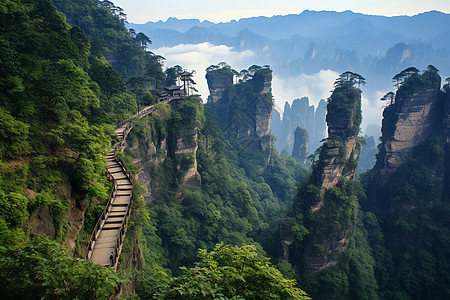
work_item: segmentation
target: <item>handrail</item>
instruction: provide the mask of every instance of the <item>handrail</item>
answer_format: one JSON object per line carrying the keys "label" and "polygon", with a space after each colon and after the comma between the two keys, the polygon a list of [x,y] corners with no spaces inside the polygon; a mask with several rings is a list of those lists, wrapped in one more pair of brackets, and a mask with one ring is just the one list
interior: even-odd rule
{"label": "handrail", "polygon": [[93,250],[93,242],[95,242],[97,238],[97,235],[101,227],[102,223],[102,221],[106,219],[106,214],[110,212],[112,199],[114,199],[117,191],[117,181],[116,183],[114,179],[113,182],[113,186],[110,194],[109,199],[104,210],[103,211],[95,226],[91,235],[91,238],[89,242],[86,254],[86,258],[89,259],[92,257],[92,252],[89,252]]}
{"label": "handrail", "polygon": [[[154,105],[150,105],[137,113],[137,114],[117,124],[116,129],[120,128],[127,124],[122,131],[123,136],[111,149],[114,155],[114,157],[124,171],[132,186],[134,182],[133,177],[124,161],[117,157],[117,153],[125,146],[127,136],[133,128],[133,119],[143,117],[151,113],[156,109]],[[93,251],[97,237],[106,219],[112,208],[112,203],[116,196],[118,185],[116,181],[109,170],[107,168],[107,176],[113,183],[113,185],[108,202],[99,219],[94,227],[88,246],[86,254],[86,259],[91,260]],[[121,252],[123,244],[123,240],[125,235],[131,211],[131,203],[133,196],[133,190],[131,190],[130,201],[127,205],[126,212],[119,229],[120,231],[119,235],[116,240],[115,247],[113,254],[114,259],[113,259],[111,267],[117,270],[119,256]],[[157,102],[166,104],[178,98],[170,98],[159,102]]]}

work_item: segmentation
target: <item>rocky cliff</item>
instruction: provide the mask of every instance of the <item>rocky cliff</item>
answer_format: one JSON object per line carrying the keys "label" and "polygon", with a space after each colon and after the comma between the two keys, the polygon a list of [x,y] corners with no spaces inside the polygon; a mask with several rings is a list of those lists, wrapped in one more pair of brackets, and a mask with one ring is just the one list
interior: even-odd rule
{"label": "rocky cliff", "polygon": [[308,132],[303,128],[299,127],[295,130],[294,139],[294,143],[293,147],[292,156],[294,158],[298,161],[304,163],[305,163],[307,155],[308,155]]}
{"label": "rocky cliff", "polygon": [[226,90],[233,85],[233,78],[234,76],[230,69],[226,69],[222,68],[222,69],[215,70],[211,72],[207,72],[206,77],[209,90],[210,94],[208,101],[215,102],[222,98],[225,91]]}
{"label": "rocky cliff", "polygon": [[[328,138],[323,145],[320,155],[320,178],[318,183],[323,194],[328,189],[336,185],[342,177],[349,179],[355,179],[357,162],[360,150],[357,146],[357,136],[361,119],[361,98],[360,93],[357,89],[344,87],[336,89],[330,99],[327,110]],[[342,99],[340,95],[344,95],[346,103],[346,107],[344,107]]]}
{"label": "rocky cliff", "polygon": [[289,153],[292,153],[294,141],[294,134],[297,127],[305,128],[307,130],[309,138],[309,153],[314,152],[320,145],[322,139],[326,137],[326,123],[325,119],[326,111],[326,102],[321,100],[316,109],[313,105],[309,105],[309,97],[302,97],[302,98],[294,100],[290,106],[288,102],[285,103],[282,120],[279,112],[275,110],[272,116],[272,133],[279,139],[274,143],[279,152],[285,150]]}
{"label": "rocky cliff", "polygon": [[383,111],[382,139],[381,137],[382,144],[375,168],[377,170],[376,181],[382,185],[386,183],[414,148],[434,134],[446,119],[442,119],[442,105],[439,103],[438,98],[440,91],[440,79],[436,78],[430,82],[423,82],[419,79],[419,75],[415,75],[408,79],[397,92],[394,101]]}
{"label": "rocky cliff", "polygon": [[[164,194],[168,197],[180,196],[179,192],[185,188],[201,186],[201,177],[197,170],[197,126],[196,122],[198,98],[173,100],[170,104],[160,104],[151,115],[138,122],[127,141],[128,145],[127,153],[133,157],[133,163],[137,165],[139,169],[136,175],[147,191],[142,195],[147,203]],[[165,178],[162,173],[172,174],[175,178]],[[171,187],[171,180],[177,181],[176,188]]]}
{"label": "rocky cliff", "polygon": [[[357,197],[354,191],[354,182],[360,146],[357,137],[361,120],[361,91],[355,87],[352,80],[346,80],[341,74],[340,81],[336,82],[336,87],[328,101],[326,118],[328,127],[328,136],[314,159],[312,174],[309,180],[301,186],[294,201],[293,214],[296,218],[295,225],[291,227],[292,233],[291,240],[286,232],[282,232],[282,246],[292,242],[290,257],[307,273],[315,273],[334,266],[340,262],[349,244],[349,234],[354,222],[356,212],[354,208],[357,202]],[[308,238],[298,235],[299,229],[303,227],[307,232]]]}
{"label": "rocky cliff", "polygon": [[[401,72],[393,78],[398,81],[398,89],[393,97],[389,97],[390,102],[383,114],[382,142],[375,167],[369,175],[374,175],[367,188],[368,199],[363,207],[375,215],[381,228],[379,236],[384,238],[373,249],[380,246],[385,247],[382,257],[374,255],[377,266],[380,270],[388,264],[390,268],[377,278],[380,290],[391,292],[384,299],[391,299],[400,294],[410,299],[417,297],[427,299],[449,298],[450,292],[444,289],[450,278],[450,268],[446,261],[450,254],[448,243],[450,225],[448,221],[450,186],[449,108],[450,98],[448,83],[440,90],[441,79],[436,68],[430,65],[422,72],[412,67]],[[434,289],[429,289],[421,283],[427,281],[437,285]],[[389,278],[388,282],[382,278]],[[421,263],[425,261],[434,263]]]}
{"label": "rocky cliff", "polygon": [[[265,164],[267,164],[270,158],[271,144],[269,136],[271,123],[273,101],[271,91],[272,71],[268,68],[259,68],[246,80],[234,85],[230,83],[229,75],[225,75],[224,69],[215,70],[207,73],[208,84],[211,92],[212,102],[207,108],[216,118],[220,127],[235,141],[244,149],[248,149],[252,151],[256,151],[264,155]],[[220,84],[216,82],[217,78],[222,78],[225,82]],[[219,93],[221,97],[214,101]]]}

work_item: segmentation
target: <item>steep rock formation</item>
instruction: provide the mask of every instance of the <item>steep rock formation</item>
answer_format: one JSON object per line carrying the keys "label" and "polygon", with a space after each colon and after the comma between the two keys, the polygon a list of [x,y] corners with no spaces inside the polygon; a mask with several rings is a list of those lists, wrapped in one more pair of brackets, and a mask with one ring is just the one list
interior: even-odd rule
{"label": "steep rock formation", "polygon": [[[271,144],[269,136],[271,123],[273,101],[271,91],[272,71],[268,68],[260,68],[255,71],[251,79],[234,85],[230,85],[229,75],[222,75],[226,72],[222,69],[211,71],[207,73],[208,83],[210,90],[217,90],[218,84],[214,85],[215,78],[225,78],[225,83],[219,86],[223,87],[228,86],[225,90],[220,92],[222,96],[218,100],[214,100],[207,108],[216,118],[220,126],[231,138],[239,143],[241,147],[264,154],[265,165],[270,159]],[[215,99],[217,93],[210,95]]]}
{"label": "steep rock formation", "polygon": [[[358,91],[353,89],[350,91],[343,91],[350,100],[352,108],[345,110],[336,109],[333,104],[338,101],[333,99],[333,94],[330,102],[326,119],[328,127],[328,139],[323,145],[320,160],[320,178],[318,183],[323,194],[328,189],[336,185],[342,177],[349,179],[354,179],[356,174],[356,163],[358,158],[359,152],[356,141],[357,135],[359,131],[359,125],[361,121],[361,99]],[[334,91],[337,94],[341,92],[338,89]],[[349,168],[349,163],[353,165]]]}
{"label": "steep rock formation", "polygon": [[210,101],[214,103],[221,99],[225,91],[226,90],[233,85],[233,73],[228,69],[222,68],[224,69],[219,69],[212,72],[208,72],[206,75],[207,82],[210,94],[209,102]]}
{"label": "steep rock formation", "polygon": [[[404,157],[408,155],[413,148],[423,142],[433,134],[440,125],[438,120],[441,108],[438,104],[438,96],[440,88],[440,80],[425,85],[412,81],[399,89],[396,95],[394,103],[385,109],[383,113],[382,140],[382,145],[376,165],[377,174],[376,181],[382,185],[387,182],[401,164]],[[411,91],[411,84],[414,84],[414,89]]]}
{"label": "steep rock formation", "polygon": [[174,155],[177,166],[176,165],[177,170],[184,169],[183,183],[181,189],[188,187],[197,187],[201,185],[201,179],[200,175],[197,170],[197,160],[196,155],[198,147],[197,140],[197,127],[192,128],[184,129],[178,131],[176,135],[176,140],[174,144]]}
{"label": "steep rock formation", "polygon": [[296,159],[297,161],[305,163],[306,158],[308,154],[308,133],[305,128],[298,127],[297,128],[294,135],[294,142],[292,154],[292,157]]}
{"label": "steep rock formation", "polygon": [[143,195],[145,201],[149,202],[155,199],[163,193],[168,193],[167,180],[162,179],[159,168],[164,164],[166,160],[170,161],[173,175],[177,178],[178,185],[177,195],[180,196],[180,192],[185,188],[193,187],[197,187],[201,185],[201,177],[197,170],[197,125],[195,121],[198,111],[196,105],[202,105],[198,99],[187,99],[174,100],[168,105],[156,109],[153,113],[142,120],[143,123],[131,132],[127,140],[127,153],[133,157],[133,163],[137,165],[139,170],[136,175],[142,184],[146,191]]}
{"label": "steep rock formation", "polygon": [[297,127],[301,127],[307,130],[309,138],[309,153],[313,152],[320,146],[321,142],[320,142],[326,135],[326,124],[325,120],[326,110],[326,103],[322,98],[316,109],[313,105],[309,106],[309,97],[302,97],[302,98],[294,100],[290,106],[288,102],[286,102],[284,107],[283,118],[281,119],[279,112],[275,110],[272,119],[272,132],[278,139],[275,144],[279,152],[285,149],[288,153],[292,153],[294,141],[294,134]]}
{"label": "steep rock formation", "polygon": [[[361,118],[361,91],[353,86],[353,82],[342,80],[337,86],[328,101],[327,110],[328,137],[320,149],[319,157],[314,159],[311,179],[301,186],[295,199],[292,212],[297,220],[291,228],[291,236],[282,230],[282,246],[292,242],[293,247],[289,256],[293,258],[295,264],[301,265],[305,273],[315,273],[334,266],[340,262],[349,244],[349,236],[354,220],[356,196],[354,190],[352,181],[355,177],[360,145],[357,140]],[[302,226],[307,233],[308,239],[298,234]]]}
{"label": "steep rock formation", "polygon": [[133,163],[139,167],[139,171],[136,176],[142,184],[146,192],[143,195],[145,202],[149,202],[155,199],[160,190],[160,186],[156,177],[154,176],[155,164],[160,163],[167,157],[167,137],[159,135],[159,138],[153,139],[148,135],[146,136],[139,136],[135,143],[128,143],[128,148],[137,152],[141,149],[145,150],[138,155],[133,157]]}

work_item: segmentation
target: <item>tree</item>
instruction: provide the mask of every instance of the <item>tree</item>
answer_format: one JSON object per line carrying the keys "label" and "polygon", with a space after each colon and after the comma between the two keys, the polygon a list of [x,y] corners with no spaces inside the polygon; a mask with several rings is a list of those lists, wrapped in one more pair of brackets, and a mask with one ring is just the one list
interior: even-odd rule
{"label": "tree", "polygon": [[155,89],[159,89],[164,84],[165,78],[164,73],[162,67],[163,62],[165,59],[164,57],[160,55],[148,54],[146,57],[145,70],[145,74],[148,78],[148,80],[151,84],[154,90]]}
{"label": "tree", "polygon": [[241,79],[238,81],[242,82],[242,81],[244,82],[250,79],[251,79],[251,77],[250,72],[246,69],[242,69],[239,73]]}
{"label": "tree", "polygon": [[143,77],[139,77],[135,76],[136,77],[132,77],[128,80],[127,84],[133,92],[136,98],[136,100],[138,107],[138,113],[139,111],[139,107],[140,99],[144,90],[145,79]]}
{"label": "tree", "polygon": [[335,80],[334,87],[336,88],[340,87],[340,88],[353,86],[357,84],[359,89],[360,85],[365,85],[366,82],[364,77],[359,74],[351,72],[352,71],[347,71],[343,73],[342,73],[336,81]]}
{"label": "tree", "polygon": [[392,92],[390,92],[386,94],[379,100],[383,101],[387,101],[391,102],[388,104],[392,105],[394,102],[395,94]]}
{"label": "tree", "polygon": [[175,85],[177,81],[178,75],[175,68],[173,67],[169,68],[166,68],[165,72],[164,73],[166,77],[165,84],[165,86],[168,86]]}
{"label": "tree", "polygon": [[135,39],[143,49],[146,49],[149,44],[152,44],[152,42],[149,37],[147,37],[144,33],[140,32],[136,35]]}
{"label": "tree", "polygon": [[402,84],[413,75],[417,75],[419,71],[417,68],[413,67],[410,67],[406,69],[397,74],[393,77],[393,81],[395,81],[397,88],[400,88],[401,84]]}
{"label": "tree", "polygon": [[254,245],[245,245],[241,247],[236,246],[232,247],[221,243],[216,245],[213,251],[199,250],[198,255],[201,261],[197,263],[195,267],[189,268],[182,267],[184,274],[179,277],[173,279],[170,283],[168,288],[163,293],[163,299],[227,299],[231,298],[236,299],[310,299],[303,290],[296,287],[296,281],[284,278],[281,272],[270,263],[268,258],[263,257],[258,254]]}
{"label": "tree", "polygon": [[131,36],[131,37],[135,38],[136,36],[136,32],[132,27],[131,29],[130,27],[129,32]]}
{"label": "tree", "polygon": [[69,257],[66,248],[54,241],[44,240],[33,240],[21,248],[9,249],[0,254],[0,279],[3,283],[0,289],[1,294],[5,297],[11,299],[108,299],[119,287],[123,280],[110,268],[106,268],[88,261]]}

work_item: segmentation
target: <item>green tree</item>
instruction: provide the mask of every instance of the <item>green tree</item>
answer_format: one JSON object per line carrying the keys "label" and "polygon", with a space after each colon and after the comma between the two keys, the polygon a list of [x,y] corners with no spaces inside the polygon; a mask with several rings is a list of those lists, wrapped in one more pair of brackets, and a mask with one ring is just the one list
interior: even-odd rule
{"label": "green tree", "polygon": [[163,294],[165,299],[279,299],[310,299],[305,292],[296,287],[296,280],[289,280],[283,277],[282,273],[278,270],[270,263],[269,259],[261,256],[257,252],[255,246],[249,245],[245,245],[241,247],[233,246],[226,246],[222,243],[216,245],[213,251],[199,250],[198,255],[201,261],[197,263],[195,267],[191,268],[182,268],[184,274],[179,277],[175,278],[170,282],[169,287]]}
{"label": "green tree", "polygon": [[123,280],[111,269],[96,265],[86,260],[75,259],[68,256],[66,248],[54,241],[44,240],[32,240],[23,247],[11,249],[0,253],[0,279],[2,283],[0,291],[4,299],[41,299],[45,298],[66,299],[108,299],[119,287]]}
{"label": "green tree", "polygon": [[147,37],[144,33],[140,32],[136,35],[135,39],[143,49],[146,49],[148,45],[152,44],[152,42],[149,37]]}

